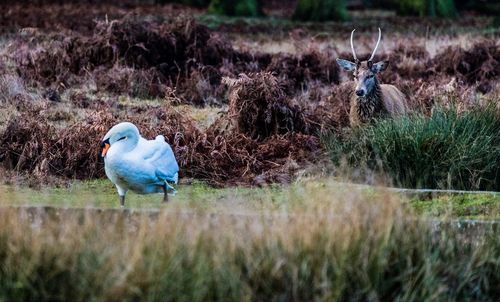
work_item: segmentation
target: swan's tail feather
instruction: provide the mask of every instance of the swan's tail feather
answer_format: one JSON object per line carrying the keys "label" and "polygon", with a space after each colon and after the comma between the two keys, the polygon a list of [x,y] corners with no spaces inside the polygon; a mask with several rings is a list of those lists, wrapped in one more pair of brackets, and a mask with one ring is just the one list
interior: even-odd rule
{"label": "swan's tail feather", "polygon": [[178,173],[176,172],[172,178],[168,180],[170,182],[176,184],[178,183]]}

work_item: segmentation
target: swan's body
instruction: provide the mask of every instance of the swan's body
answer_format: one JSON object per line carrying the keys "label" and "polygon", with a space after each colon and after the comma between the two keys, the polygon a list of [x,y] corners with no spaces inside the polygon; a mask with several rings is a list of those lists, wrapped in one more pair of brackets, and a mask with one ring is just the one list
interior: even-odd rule
{"label": "swan's body", "polygon": [[128,190],[141,194],[158,193],[164,192],[164,201],[168,200],[167,191],[176,191],[167,182],[177,183],[179,168],[173,152],[170,146],[162,135],[158,135],[154,140],[147,140],[141,137],[136,126],[131,123],[125,122],[116,125],[110,129],[103,139],[102,144],[103,150],[102,155],[104,159],[106,175],[116,186],[120,198],[120,202],[123,207],[125,196]]}

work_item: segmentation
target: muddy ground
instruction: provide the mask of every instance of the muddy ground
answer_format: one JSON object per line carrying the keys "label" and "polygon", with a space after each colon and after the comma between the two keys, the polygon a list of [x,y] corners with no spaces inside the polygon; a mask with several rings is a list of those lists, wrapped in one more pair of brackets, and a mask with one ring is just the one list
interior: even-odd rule
{"label": "muddy ground", "polygon": [[348,127],[348,101],[353,88],[348,75],[340,71],[335,62],[336,57],[352,59],[348,44],[350,31],[356,26],[356,44],[358,56],[367,57],[373,45],[377,26],[384,28],[382,44],[375,59],[389,59],[390,66],[380,77],[381,82],[397,85],[407,96],[412,110],[428,114],[434,106],[456,106],[459,111],[500,100],[500,56],[499,31],[490,26],[492,19],[478,16],[464,16],[456,20],[443,20],[394,17],[391,13],[369,12],[355,13],[351,21],[345,23],[301,24],[279,19],[222,19],[204,15],[203,11],[179,6],[142,6],[74,5],[1,6],[5,13],[0,20],[0,158],[4,179],[23,176],[43,182],[52,179],[89,179],[103,176],[103,165],[99,157],[99,141],[113,124],[125,120],[137,123],[144,137],[151,138],[160,133],[166,137],[173,148],[181,168],[181,177],[200,179],[216,185],[287,183],[299,172],[324,159],[320,138],[322,133]]}

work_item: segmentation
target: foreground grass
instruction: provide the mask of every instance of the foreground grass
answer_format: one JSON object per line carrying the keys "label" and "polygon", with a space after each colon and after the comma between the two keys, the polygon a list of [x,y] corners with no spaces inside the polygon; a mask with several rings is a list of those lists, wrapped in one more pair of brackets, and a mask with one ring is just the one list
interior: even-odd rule
{"label": "foreground grass", "polygon": [[248,208],[245,212],[229,213],[196,207],[197,211],[188,213],[183,210],[192,206],[173,203],[158,214],[92,210],[43,212],[24,208],[0,208],[0,301],[81,301],[98,300],[137,301],[278,301],[400,300],[407,301],[494,300],[500,293],[497,285],[500,281],[500,235],[498,229],[488,225],[468,233],[443,225],[439,227],[417,219],[396,195],[379,192],[369,194],[347,188],[343,189],[315,182],[286,192],[287,206],[255,211]]}

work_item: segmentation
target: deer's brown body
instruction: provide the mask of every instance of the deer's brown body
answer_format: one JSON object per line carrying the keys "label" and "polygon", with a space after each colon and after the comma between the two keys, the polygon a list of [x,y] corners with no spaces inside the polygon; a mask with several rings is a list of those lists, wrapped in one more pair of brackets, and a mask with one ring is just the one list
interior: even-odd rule
{"label": "deer's brown body", "polygon": [[393,117],[406,114],[408,110],[406,99],[403,93],[393,85],[379,84],[376,75],[387,68],[388,61],[383,61],[376,63],[371,63],[380,42],[381,32],[379,28],[379,38],[371,57],[366,63],[358,60],[355,53],[353,43],[353,30],[351,34],[351,46],[355,62],[353,62],[341,59],[337,59],[337,63],[344,69],[353,72],[355,83],[355,94],[352,95],[350,102],[350,115],[349,117],[351,126],[358,126],[362,124],[370,122],[372,119],[384,117]]}
{"label": "deer's brown body", "polygon": [[351,127],[358,126],[369,122],[375,118],[393,117],[406,114],[408,110],[407,107],[404,94],[395,87],[396,86],[385,84],[380,84],[378,89],[375,89],[373,94],[365,97],[358,97],[357,95],[353,94],[350,101],[350,113],[349,118]]}

